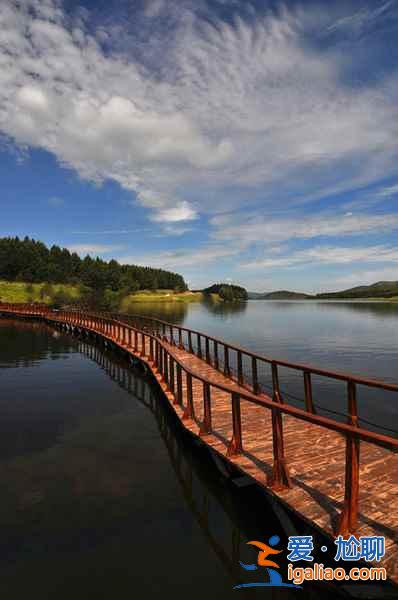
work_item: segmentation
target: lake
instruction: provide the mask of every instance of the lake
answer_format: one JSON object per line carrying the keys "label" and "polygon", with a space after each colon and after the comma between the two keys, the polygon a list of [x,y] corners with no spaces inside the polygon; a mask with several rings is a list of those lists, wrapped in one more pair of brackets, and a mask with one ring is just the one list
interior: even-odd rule
{"label": "lake", "polygon": [[[255,486],[239,487],[235,474],[230,478],[207,450],[182,431],[152,380],[130,365],[120,355],[77,338],[60,333],[42,323],[0,318],[0,479],[1,565],[0,590],[6,598],[101,598],[133,596],[155,598],[163,594],[196,598],[211,594],[223,599],[237,596],[233,584],[260,576],[243,572],[238,561],[253,562],[253,552],[245,542],[280,535],[282,548],[287,546],[286,518],[297,533],[308,534],[308,529],[292,515],[282,518],[266,495]],[[230,340],[257,352],[396,381],[398,306],[385,304],[249,302],[244,305],[157,305],[137,306],[137,312],[145,312]],[[396,414],[383,397],[376,408],[366,396],[368,416],[392,427]],[[306,598],[339,598],[337,590],[306,584]],[[341,406],[330,390],[317,399],[324,408]],[[282,385],[298,395],[297,382],[286,377]],[[327,565],[332,556],[314,554],[315,558]],[[284,599],[296,597],[297,591],[283,590]],[[256,598],[265,593],[254,589],[249,593]],[[287,566],[281,561],[282,573]]]}
{"label": "lake", "polygon": [[[245,303],[198,303],[186,304],[177,302],[137,304],[134,310],[137,314],[147,314],[203,332],[241,346],[253,352],[277,359],[308,364],[329,370],[339,370],[360,376],[379,379],[392,383],[398,383],[398,303],[366,301],[249,301]],[[395,393],[358,387],[358,401],[359,413],[362,423],[373,430],[396,435],[398,431],[398,403]],[[347,405],[345,384],[313,376],[314,401],[320,414],[345,418]],[[303,378],[299,373],[280,367],[280,381],[286,400],[295,405],[302,406],[304,402]],[[262,383],[265,391],[271,391],[271,380],[264,375]]]}

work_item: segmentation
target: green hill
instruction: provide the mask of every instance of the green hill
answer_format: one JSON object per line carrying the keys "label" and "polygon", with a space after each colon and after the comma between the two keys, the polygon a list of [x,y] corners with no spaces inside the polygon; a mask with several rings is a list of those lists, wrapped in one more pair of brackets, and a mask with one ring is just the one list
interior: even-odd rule
{"label": "green hill", "polygon": [[248,292],[248,299],[269,300],[294,300],[309,299],[314,297],[310,295],[303,293],[284,290],[280,290],[272,292],[264,293]]}
{"label": "green hill", "polygon": [[330,299],[337,298],[347,299],[354,298],[392,298],[398,296],[398,281],[380,281],[371,285],[363,286],[358,286],[338,292],[317,294],[316,298]]}

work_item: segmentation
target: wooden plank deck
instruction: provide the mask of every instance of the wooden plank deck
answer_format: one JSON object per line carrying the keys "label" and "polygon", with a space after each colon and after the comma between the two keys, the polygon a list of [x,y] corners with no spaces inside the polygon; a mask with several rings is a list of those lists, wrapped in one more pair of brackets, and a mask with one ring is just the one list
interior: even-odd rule
{"label": "wooden plank deck", "polygon": [[[287,415],[283,417],[285,453],[293,487],[282,491],[269,490],[266,477],[271,474],[273,459],[271,412],[264,408],[245,401],[241,402],[243,453],[237,456],[227,457],[228,444],[232,437],[231,395],[213,388],[211,400],[213,433],[201,438],[205,443],[244,473],[250,476],[298,514],[333,538],[338,517],[343,507],[345,471],[345,438],[341,434]],[[356,535],[384,535],[386,542],[386,556],[376,565],[385,567],[389,578],[398,583],[398,455],[388,450],[366,442],[360,442],[360,487],[358,525]],[[130,352],[146,362],[151,369],[183,426],[198,436],[203,417],[202,382],[193,380],[193,399],[195,414],[194,420],[183,420],[184,408],[173,402],[174,398],[154,365],[146,358],[141,356],[142,347],[139,341],[138,353],[128,347]],[[194,372],[216,383],[232,386],[239,392],[239,385],[193,354],[163,342],[171,355]],[[186,383],[183,377],[183,395],[186,399]],[[147,341],[144,352],[149,356],[149,345]]]}

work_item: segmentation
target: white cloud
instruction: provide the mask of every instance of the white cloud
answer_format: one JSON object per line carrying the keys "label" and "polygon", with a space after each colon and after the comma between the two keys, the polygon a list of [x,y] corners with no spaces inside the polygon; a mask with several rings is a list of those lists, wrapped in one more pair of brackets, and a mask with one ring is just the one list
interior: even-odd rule
{"label": "white cloud", "polygon": [[383,198],[384,197],[388,197],[398,195],[398,184],[395,184],[395,185],[383,188],[376,193],[376,195]]}
{"label": "white cloud", "polygon": [[239,253],[240,249],[214,245],[209,245],[204,247],[193,249],[184,249],[172,251],[161,251],[155,254],[149,254],[142,256],[138,255],[119,257],[118,261],[125,264],[134,264],[146,266],[149,265],[156,267],[167,269],[174,269],[194,267],[196,269],[199,265],[210,264],[223,259],[233,257]]}
{"label": "white cloud", "polygon": [[[395,267],[384,267],[379,269],[367,270],[361,269],[341,277],[336,278],[334,282],[334,289],[340,289],[357,286],[358,285],[370,285],[378,281],[398,281],[398,269]],[[330,289],[332,289],[329,281],[325,285]]]}
{"label": "white cloud", "polygon": [[161,210],[154,216],[153,220],[161,222],[173,222],[186,221],[193,220],[197,218],[197,214],[195,211],[187,202],[183,201],[175,207]]}
{"label": "white cloud", "polygon": [[[342,265],[354,263],[398,263],[398,247],[382,245],[377,246],[357,247],[347,247],[317,246],[290,254],[291,255],[280,257],[274,257],[254,260],[240,266],[244,268],[255,269],[291,267],[320,264],[325,265]],[[398,266],[395,271],[398,278]]]}
{"label": "white cloud", "polygon": [[75,252],[80,255],[100,255],[112,253],[122,249],[123,246],[112,245],[96,244],[75,244],[67,246],[70,252]]}
{"label": "white cloud", "polygon": [[62,198],[58,196],[52,196],[47,201],[50,206],[57,207],[63,206],[65,204],[65,200]]}
{"label": "white cloud", "polygon": [[370,233],[377,233],[388,232],[398,229],[398,214],[385,214],[379,215],[346,213],[338,216],[327,214],[323,216],[306,216],[288,217],[283,219],[262,217],[258,215],[252,215],[244,219],[239,215],[223,215],[212,218],[212,223],[215,228],[214,237],[218,240],[238,240],[242,243],[249,245],[254,242],[259,242],[270,244],[297,239],[313,239],[319,237],[328,237],[360,235]]}
{"label": "white cloud", "polygon": [[[138,200],[153,212],[155,221],[173,222],[193,218],[196,212],[215,212],[223,208],[242,208],[260,185],[264,191],[264,203],[286,201],[291,195],[319,197],[332,189],[346,191],[394,174],[398,152],[397,76],[389,74],[377,85],[346,85],[342,76],[345,56],[312,48],[304,34],[315,18],[304,10],[269,13],[247,23],[237,18],[234,24],[207,22],[185,4],[180,17],[177,5],[156,0],[146,5],[147,18],[174,9],[173,29],[156,30],[156,19],[152,19],[151,56],[159,67],[155,74],[138,60],[133,41],[128,52],[104,52],[100,42],[116,39],[102,27],[94,37],[86,27],[87,13],[72,21],[53,0],[1,1],[0,10],[0,130],[20,144],[42,148],[54,153],[60,162],[75,169],[82,177],[98,182],[109,178],[137,194]],[[317,19],[326,26],[330,19],[327,9],[316,11]],[[123,25],[116,30],[123,48]],[[239,193],[224,192],[225,188],[239,188]],[[341,165],[349,166],[341,175]]]}
{"label": "white cloud", "polygon": [[144,13],[146,17],[151,18],[159,16],[165,9],[165,0],[147,0],[145,8]]}
{"label": "white cloud", "polygon": [[395,0],[389,0],[376,8],[375,9],[363,8],[350,15],[338,19],[326,29],[330,32],[343,29],[358,34],[367,27],[374,24],[374,22],[381,18],[384,18],[388,12],[395,4]]}
{"label": "white cloud", "polygon": [[122,235],[134,233],[146,233],[150,231],[150,229],[144,228],[138,228],[134,229],[119,229],[97,230],[91,230],[93,231],[85,230],[79,230],[73,231],[70,233],[74,234],[81,235]]}

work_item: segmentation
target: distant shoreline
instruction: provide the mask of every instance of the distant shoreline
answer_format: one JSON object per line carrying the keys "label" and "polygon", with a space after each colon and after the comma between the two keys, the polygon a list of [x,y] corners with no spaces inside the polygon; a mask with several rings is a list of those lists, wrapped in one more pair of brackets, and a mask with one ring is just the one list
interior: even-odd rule
{"label": "distant shoreline", "polygon": [[361,302],[384,303],[398,303],[398,297],[386,298],[369,297],[357,298],[348,297],[342,298],[321,298],[312,297],[308,298],[303,298],[299,299],[291,298],[292,299],[286,298],[249,298],[248,301],[265,302],[300,302],[304,303],[313,302]]}

